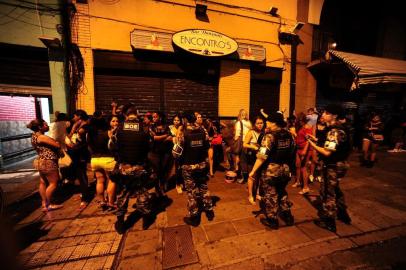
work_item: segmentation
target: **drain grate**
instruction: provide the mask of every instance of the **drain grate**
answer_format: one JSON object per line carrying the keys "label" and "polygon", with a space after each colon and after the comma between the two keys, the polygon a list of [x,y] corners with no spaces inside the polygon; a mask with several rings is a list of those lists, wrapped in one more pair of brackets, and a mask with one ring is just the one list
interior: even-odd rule
{"label": "drain grate", "polygon": [[180,225],[180,226],[165,228],[163,231],[163,262],[162,260],[163,269],[166,269],[194,263],[198,262],[198,257],[194,247],[191,230],[189,226],[185,225]]}

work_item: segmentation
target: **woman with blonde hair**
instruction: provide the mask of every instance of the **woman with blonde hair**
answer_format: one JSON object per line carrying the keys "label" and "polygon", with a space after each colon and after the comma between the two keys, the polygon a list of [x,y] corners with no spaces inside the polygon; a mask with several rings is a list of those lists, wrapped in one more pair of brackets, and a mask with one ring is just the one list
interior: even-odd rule
{"label": "woman with blonde hair", "polygon": [[[248,113],[245,109],[241,109],[239,112],[235,126],[234,144],[236,144],[238,140],[241,140],[241,149],[233,149],[233,157],[235,166],[235,170],[237,173],[240,169],[240,163],[243,143],[248,131],[252,129],[252,125],[248,117]],[[245,182],[246,181],[248,177],[247,165],[244,163],[242,164],[241,165],[241,174],[238,178],[237,182],[241,184]]]}
{"label": "woman with blonde hair", "polygon": [[48,123],[41,119],[34,119],[26,126],[33,131],[31,140],[33,148],[35,149],[39,156],[34,161],[34,167],[39,171],[40,177],[39,191],[42,201],[42,211],[48,211],[55,210],[60,208],[64,205],[51,204],[52,196],[57,187],[59,179],[58,161],[60,148],[61,148],[60,143],[45,134],[49,129]]}

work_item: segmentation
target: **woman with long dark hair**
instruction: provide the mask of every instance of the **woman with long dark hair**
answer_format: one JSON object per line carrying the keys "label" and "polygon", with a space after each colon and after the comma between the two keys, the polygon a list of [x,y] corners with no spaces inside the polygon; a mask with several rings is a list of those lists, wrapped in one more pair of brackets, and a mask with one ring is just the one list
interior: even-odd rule
{"label": "woman with long dark hair", "polygon": [[363,140],[362,144],[363,158],[361,165],[370,168],[374,165],[376,158],[376,154],[378,146],[383,142],[384,138],[383,133],[384,129],[384,125],[379,114],[375,113],[371,113],[368,122],[365,124],[364,129]]}

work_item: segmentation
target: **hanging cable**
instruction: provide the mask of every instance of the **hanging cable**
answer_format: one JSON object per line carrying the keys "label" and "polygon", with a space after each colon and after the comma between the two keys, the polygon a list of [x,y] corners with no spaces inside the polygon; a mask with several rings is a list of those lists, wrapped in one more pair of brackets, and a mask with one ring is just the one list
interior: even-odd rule
{"label": "hanging cable", "polygon": [[44,33],[41,20],[40,14],[38,8],[38,0],[36,0],[36,6],[37,16],[41,32],[42,37],[44,34]]}

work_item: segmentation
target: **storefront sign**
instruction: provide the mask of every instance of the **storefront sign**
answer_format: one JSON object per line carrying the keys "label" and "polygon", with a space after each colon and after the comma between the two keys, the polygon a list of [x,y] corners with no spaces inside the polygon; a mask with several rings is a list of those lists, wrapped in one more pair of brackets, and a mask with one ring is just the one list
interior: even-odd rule
{"label": "storefront sign", "polygon": [[198,29],[192,29],[179,32],[174,34],[172,38],[173,43],[179,47],[189,52],[200,55],[212,57],[229,55],[233,53],[238,49],[238,45],[236,41],[220,33],[208,30]]}

